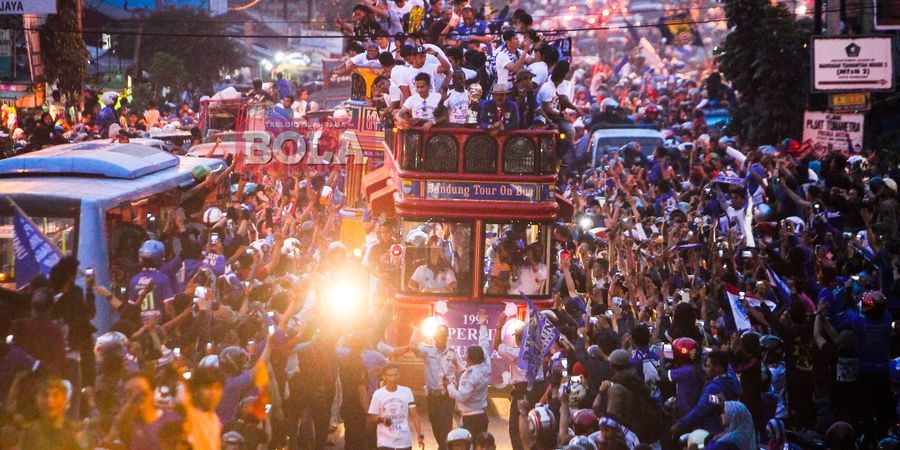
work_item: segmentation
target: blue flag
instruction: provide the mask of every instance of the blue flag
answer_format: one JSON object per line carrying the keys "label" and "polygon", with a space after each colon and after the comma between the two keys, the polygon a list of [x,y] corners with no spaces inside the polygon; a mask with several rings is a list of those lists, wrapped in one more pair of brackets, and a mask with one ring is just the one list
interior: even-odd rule
{"label": "blue flag", "polygon": [[51,268],[59,262],[61,255],[57,247],[45,237],[22,211],[17,207],[15,208],[13,240],[15,255],[15,272],[17,289],[28,285],[38,275],[49,277]]}
{"label": "blue flag", "polygon": [[537,309],[527,296],[522,295],[526,301],[528,309],[528,315],[523,333],[522,342],[519,353],[517,364],[520,369],[524,369],[529,391],[533,386],[543,363],[544,359],[552,344],[559,337],[559,330],[543,315]]}
{"label": "blue flag", "polygon": [[770,284],[774,289],[780,303],[787,306],[791,301],[791,293],[788,286],[776,273],[776,272],[766,265],[765,267],[769,280]]}

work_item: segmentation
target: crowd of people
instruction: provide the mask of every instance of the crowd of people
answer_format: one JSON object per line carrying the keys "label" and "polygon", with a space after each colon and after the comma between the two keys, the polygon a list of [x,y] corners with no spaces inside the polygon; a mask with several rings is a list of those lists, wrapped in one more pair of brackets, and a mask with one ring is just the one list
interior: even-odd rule
{"label": "crowd of people", "polygon": [[[440,324],[431,334],[416,328],[408,342],[389,338],[387,330],[397,323],[391,299],[396,292],[453,293],[471,280],[470,230],[437,219],[405,231],[393,218],[365,216],[366,245],[358,255],[339,242],[345,173],[308,168],[284,174],[234,174],[243,156],[227,157],[228,171],[206,176],[154,221],[138,208],[122,215],[110,246],[111,282],[104,287],[70,255],[23,291],[2,291],[0,360],[1,448],[255,449],[262,448],[326,448],[335,423],[343,422],[344,449],[408,449],[425,443],[423,408],[438,449],[492,449],[502,441],[514,449],[618,450],[623,449],[898,449],[900,346],[893,317],[900,319],[900,206],[897,199],[898,153],[876,149],[826,150],[790,139],[754,148],[704,120],[705,108],[733,106],[740,98],[714,70],[663,45],[644,45],[636,34],[591,65],[553,45],[525,7],[486,12],[464,0],[396,0],[360,3],[339,27],[347,37],[345,71],[364,69],[377,73],[367,102],[379,110],[386,125],[402,128],[477,127],[495,135],[526,129],[558,129],[561,166],[557,189],[575,205],[575,221],[553,223],[548,246],[514,222],[485,237],[483,293],[548,300],[553,306],[534,313],[504,341],[505,318],[478,313],[478,344],[458,351],[449,345],[450,328]],[[78,125],[60,111],[13,133],[24,152],[67,140],[117,137],[170,122],[190,128],[195,119],[189,100],[176,109],[150,107],[140,115],[113,96],[92,97]],[[270,104],[283,118],[302,118],[317,107],[279,75],[267,87],[258,79],[245,98]],[[655,149],[633,143],[599,150],[594,164],[590,132],[605,123],[660,129],[666,140]],[[494,364],[508,364],[511,384],[508,437],[489,433],[491,384]],[[394,360],[411,353],[423,362],[425,386],[406,385]],[[99,304],[113,310],[118,321],[98,336],[92,323]],[[404,244],[417,259],[402,280],[394,244]],[[546,323],[555,339],[538,349],[535,339]],[[539,364],[527,364],[521,355],[539,351]]]}

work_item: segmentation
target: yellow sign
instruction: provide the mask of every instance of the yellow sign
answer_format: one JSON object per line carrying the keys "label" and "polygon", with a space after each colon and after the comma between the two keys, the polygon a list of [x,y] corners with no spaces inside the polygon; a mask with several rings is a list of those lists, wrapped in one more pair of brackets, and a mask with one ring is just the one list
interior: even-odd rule
{"label": "yellow sign", "polygon": [[842,93],[840,94],[833,94],[829,96],[830,103],[830,107],[834,112],[855,111],[866,111],[870,109],[869,97],[869,93]]}

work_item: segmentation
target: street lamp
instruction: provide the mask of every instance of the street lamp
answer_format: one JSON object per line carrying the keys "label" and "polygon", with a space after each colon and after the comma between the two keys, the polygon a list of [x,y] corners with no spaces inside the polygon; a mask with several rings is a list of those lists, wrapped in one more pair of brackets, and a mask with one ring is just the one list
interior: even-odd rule
{"label": "street lamp", "polygon": [[282,52],[278,52],[275,54],[275,58],[274,58],[277,63],[281,63],[284,59],[285,58],[285,54]]}

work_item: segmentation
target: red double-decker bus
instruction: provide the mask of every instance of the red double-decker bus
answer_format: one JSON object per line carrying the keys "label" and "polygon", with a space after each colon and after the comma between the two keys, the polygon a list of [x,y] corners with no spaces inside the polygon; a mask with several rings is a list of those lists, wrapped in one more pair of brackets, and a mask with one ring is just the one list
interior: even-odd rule
{"label": "red double-decker bus", "polygon": [[[412,328],[423,323],[443,323],[450,328],[450,345],[464,356],[465,346],[477,344],[477,311],[484,308],[490,315],[492,329],[502,314],[524,316],[524,294],[539,306],[550,304],[552,274],[557,261],[552,236],[557,219],[571,220],[574,211],[571,203],[556,192],[557,170],[556,147],[559,137],[557,131],[515,130],[494,136],[480,129],[434,127],[427,133],[420,129],[386,130],[384,166],[363,177],[362,190],[373,217],[391,218],[397,225],[398,245],[393,246],[394,260],[399,266],[395,287],[391,294],[396,318],[388,339],[399,345],[407,343]],[[502,362],[495,365],[495,378],[506,370]],[[423,376],[419,370],[408,373],[417,381]]]}

